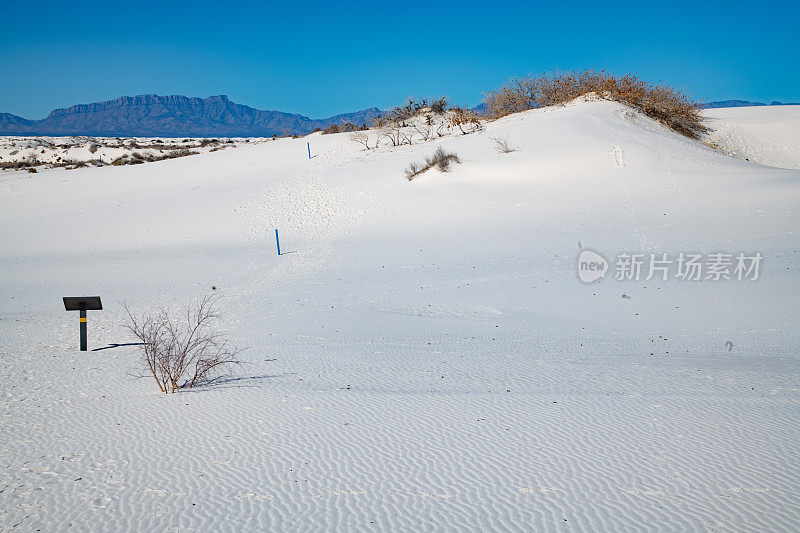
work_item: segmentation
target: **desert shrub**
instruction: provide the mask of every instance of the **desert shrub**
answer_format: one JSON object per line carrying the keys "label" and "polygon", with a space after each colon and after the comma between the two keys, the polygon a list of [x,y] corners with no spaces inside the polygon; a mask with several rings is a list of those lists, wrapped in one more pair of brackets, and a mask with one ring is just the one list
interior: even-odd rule
{"label": "desert shrub", "polygon": [[36,173],[39,171],[34,167],[29,167],[27,170],[28,173]]}
{"label": "desert shrub", "polygon": [[241,350],[231,346],[219,328],[220,315],[215,309],[219,297],[209,295],[177,312],[172,312],[162,307],[153,313],[135,316],[128,306],[124,306],[128,316],[126,328],[140,344],[140,376],[152,376],[163,393],[174,393],[183,388],[192,388],[207,382],[216,377],[227,373],[242,363],[238,356]]}
{"label": "desert shrub", "polygon": [[366,124],[362,124],[361,126],[351,123],[346,122],[341,124],[332,124],[322,130],[322,134],[331,134],[357,131],[361,131],[369,129]]}
{"label": "desert shrub", "polygon": [[[474,131],[481,128],[481,122],[480,117],[474,110],[459,106],[454,106],[450,109],[449,120],[453,126],[458,127],[460,131],[464,134]],[[466,126],[467,130],[464,129]]]}
{"label": "desert shrub", "polygon": [[408,166],[404,171],[406,178],[410,181],[414,179],[418,175],[424,172],[423,167],[420,163],[415,162],[411,162]]}
{"label": "desert shrub", "polygon": [[[356,142],[364,146],[368,151],[370,148],[370,139],[369,134],[364,131],[359,131],[351,134],[349,137],[350,141]],[[377,148],[378,139],[375,144],[374,148]]]}
{"label": "desert shrub", "polygon": [[436,151],[430,156],[426,157],[423,163],[411,162],[404,171],[405,176],[408,181],[412,180],[417,176],[435,167],[442,172],[449,172],[451,162],[460,163],[460,158],[454,153],[447,152],[441,147],[437,147]]}
{"label": "desert shrub", "polygon": [[510,144],[508,138],[504,137],[495,137],[491,139],[494,142],[495,148],[498,152],[504,154],[511,153],[518,150]]}
{"label": "desert shrub", "polygon": [[236,148],[236,146],[231,144],[221,144],[223,145],[215,146],[208,151],[213,152],[230,148]]}
{"label": "desert shrub", "polygon": [[379,136],[381,138],[387,138],[390,142],[392,146],[399,146],[403,141],[406,138],[403,131],[403,126],[397,122],[387,122],[380,126],[378,130]]}
{"label": "desert shrub", "polygon": [[58,164],[54,165],[56,167],[63,167],[67,170],[72,170],[74,169],[87,167],[89,166],[88,162],[70,159],[61,160]]}
{"label": "desert shrub", "polygon": [[506,85],[483,95],[489,117],[495,118],[530,109],[563,104],[583,95],[593,93],[602,98],[625,104],[662,123],[678,132],[695,139],[708,130],[702,123],[700,105],[681,91],[668,85],[652,85],[631,74],[619,76],[602,71],[585,70],[576,72],[560,73],[556,72],[511,79]]}
{"label": "desert shrub", "polygon": [[441,172],[449,172],[449,167],[451,162],[460,163],[460,158],[454,153],[447,152],[441,147],[437,147],[437,148],[433,155],[427,158],[425,163],[431,167],[436,166]]}
{"label": "desert shrub", "polygon": [[448,103],[446,97],[441,97],[430,102],[429,107],[431,112],[438,115],[442,115],[446,112]]}
{"label": "desert shrub", "polygon": [[7,169],[15,170],[27,168],[29,165],[27,161],[19,160],[21,161],[16,161],[0,162],[0,169],[6,170]]}
{"label": "desert shrub", "polygon": [[396,123],[402,127],[406,127],[406,121],[418,116],[427,108],[428,104],[427,100],[423,99],[417,100],[410,97],[405,105],[392,108],[385,112],[380,116],[376,118],[376,125],[381,126],[387,123]]}
{"label": "desert shrub", "polygon": [[199,152],[184,148],[182,149],[174,150],[162,156],[155,159],[155,160],[159,160],[175,158],[184,157],[198,154]]}
{"label": "desert shrub", "polygon": [[96,153],[101,146],[99,144],[95,143],[94,143],[90,145],[88,149],[91,154],[92,154]]}
{"label": "desert shrub", "polygon": [[200,140],[199,147],[206,147],[210,145],[215,145],[219,142],[218,139],[211,139],[205,138],[205,139]]}

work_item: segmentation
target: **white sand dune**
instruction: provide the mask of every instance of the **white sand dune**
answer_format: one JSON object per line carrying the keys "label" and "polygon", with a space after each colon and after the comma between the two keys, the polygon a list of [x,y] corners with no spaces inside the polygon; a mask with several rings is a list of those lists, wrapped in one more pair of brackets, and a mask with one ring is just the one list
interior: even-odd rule
{"label": "white sand dune", "polygon": [[[800,354],[798,250],[800,171],[772,168],[723,155],[611,102],[592,102],[514,115],[488,125],[483,132],[425,143],[366,151],[343,134],[290,139],[143,165],[0,175],[0,358],[0,531],[114,531],[372,530],[793,531],[800,520]],[[90,348],[132,341],[121,328],[123,300],[140,310],[154,304],[179,304],[208,291],[213,284],[222,292],[226,328],[250,364],[233,378],[176,395],[159,395],[153,382],[129,376],[137,355],[133,346],[77,353],[77,317],[63,310],[62,295],[100,294],[106,309],[89,314]],[[760,252],[764,259],[758,281],[579,281],[575,268],[580,245],[612,257],[619,253]],[[408,183],[402,169],[432,152],[440,144],[463,159],[449,174],[433,170]],[[490,139],[505,136],[519,150],[499,155]],[[280,229],[284,256],[275,255],[274,228]]]}
{"label": "white sand dune", "polygon": [[703,112],[708,119],[708,125],[712,129],[708,138],[725,153],[769,166],[793,169],[800,169],[800,105],[708,109]]}

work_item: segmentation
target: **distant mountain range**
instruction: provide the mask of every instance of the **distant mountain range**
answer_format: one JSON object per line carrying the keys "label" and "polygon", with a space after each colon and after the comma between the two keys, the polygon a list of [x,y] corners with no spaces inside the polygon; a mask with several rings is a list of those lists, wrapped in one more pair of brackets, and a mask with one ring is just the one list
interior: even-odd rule
{"label": "distant mountain range", "polygon": [[123,97],[104,102],[77,105],[64,109],[53,110],[46,119],[30,120],[7,113],[0,113],[0,135],[53,136],[81,135],[123,137],[254,137],[309,133],[315,129],[348,122],[360,125],[365,123],[370,124],[374,118],[380,115],[380,109],[372,108],[321,119],[313,119],[297,114],[257,109],[230,101],[225,95],[202,98],[179,96],[162,96],[152,94],[130,97]]}
{"label": "distant mountain range", "polygon": [[719,108],[736,107],[762,106],[785,105],[800,105],[800,103],[783,103],[778,101],[774,101],[769,104],[758,102],[739,100],[728,100],[724,101],[718,101],[706,103],[701,105],[702,108],[707,109]]}
{"label": "distant mountain range", "polygon": [[[375,107],[352,113],[347,113],[321,119],[313,119],[297,114],[257,109],[233,102],[223,95],[209,97],[204,99],[177,95],[165,96],[151,94],[122,98],[103,102],[77,105],[64,109],[54,109],[46,119],[31,120],[7,113],[0,113],[0,135],[53,136],[84,135],[89,136],[138,137],[266,137],[274,135],[307,134],[316,129],[342,123],[369,124],[382,112]],[[768,104],[738,100],[703,103],[703,108],[779,105],[799,105],[776,102]],[[480,104],[473,109],[481,111],[485,105]]]}

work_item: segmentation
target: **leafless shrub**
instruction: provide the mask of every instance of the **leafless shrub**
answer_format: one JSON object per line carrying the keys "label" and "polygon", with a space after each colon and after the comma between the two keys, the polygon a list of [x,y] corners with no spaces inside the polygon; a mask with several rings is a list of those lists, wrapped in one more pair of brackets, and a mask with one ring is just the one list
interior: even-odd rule
{"label": "leafless shrub", "polygon": [[454,127],[458,127],[462,134],[465,134],[476,131],[482,127],[480,117],[474,110],[458,106],[454,106],[450,109],[449,120]]}
{"label": "leafless shrub", "polygon": [[442,147],[438,147],[433,155],[426,157],[423,163],[411,162],[404,171],[405,176],[408,181],[412,180],[417,176],[436,166],[441,172],[449,172],[451,162],[460,163],[460,158],[454,153],[447,152]]}
{"label": "leafless shrub", "polygon": [[450,162],[461,163],[460,158],[454,153],[447,152],[441,147],[437,147],[437,148],[433,155],[426,158],[426,163],[429,167],[436,166],[441,172],[449,172]]}
{"label": "leafless shrub", "polygon": [[111,164],[114,166],[133,165],[146,163],[143,159],[135,157],[130,154],[125,154],[113,160]]}
{"label": "leafless shrub", "polygon": [[419,121],[414,123],[412,126],[414,130],[418,135],[422,141],[426,141],[430,138],[432,131],[432,120],[426,120],[422,122]]}
{"label": "leafless shrub", "polygon": [[[349,137],[351,141],[356,142],[364,146],[368,151],[370,148],[370,138],[368,133],[361,131],[352,133]],[[376,144],[374,148],[377,148],[377,139]]]}
{"label": "leafless shrub", "polygon": [[513,79],[499,89],[485,93],[484,98],[488,115],[492,118],[499,118],[506,115],[535,108],[563,104],[583,95],[594,93],[599,97],[625,104],[662,123],[674,130],[696,140],[707,129],[702,122],[700,105],[681,91],[667,85],[652,85],[631,74],[620,76],[601,71],[585,71],[562,73],[555,72]]}
{"label": "leafless shrub", "polygon": [[230,148],[236,148],[236,146],[232,144],[221,144],[223,145],[216,146],[210,149],[209,152],[213,152]]}
{"label": "leafless shrub", "polygon": [[379,119],[385,122],[396,122],[402,127],[406,126],[406,121],[420,115],[428,105],[427,100],[423,99],[418,100],[411,98],[409,98],[406,105],[395,107],[385,112]]}
{"label": "leafless shrub", "polygon": [[219,297],[210,295],[189,306],[181,313],[173,313],[162,307],[153,314],[135,316],[128,306],[124,306],[128,316],[126,327],[141,344],[141,375],[153,377],[163,393],[174,393],[182,388],[191,388],[207,382],[215,377],[228,373],[243,362],[239,359],[240,350],[231,346],[218,327],[220,316],[215,309]]}
{"label": "leafless shrub", "polygon": [[495,149],[500,153],[505,153],[503,154],[511,153],[517,150],[517,148],[513,147],[510,143],[507,137],[496,137],[492,138],[495,144]]}
{"label": "leafless shrub", "polygon": [[448,103],[446,97],[442,97],[431,101],[429,107],[431,112],[438,115],[442,115],[446,112]]}
{"label": "leafless shrub", "polygon": [[95,143],[94,143],[89,146],[89,152],[92,154],[96,153],[101,146],[99,144]]}
{"label": "leafless shrub", "polygon": [[88,167],[88,162],[71,159],[65,159],[54,165],[56,167],[63,167],[67,170],[72,170],[74,169]]}
{"label": "leafless shrub", "polygon": [[157,160],[175,158],[184,157],[198,154],[199,152],[192,150],[187,149],[183,149],[175,150],[157,159]]}
{"label": "leafless shrub", "polygon": [[23,160],[19,161],[8,161],[0,162],[0,169],[6,170],[7,169],[15,170],[27,168],[29,164]]}
{"label": "leafless shrub", "polygon": [[348,132],[368,130],[368,127],[366,124],[358,125],[348,122],[340,124],[332,124],[322,130],[322,134],[330,134]]}
{"label": "leafless shrub", "polygon": [[418,175],[428,169],[423,170],[423,166],[416,162],[411,162],[408,166],[404,171],[405,177],[410,181],[414,179]]}
{"label": "leafless shrub", "polygon": [[383,124],[378,130],[379,136],[386,138],[389,140],[392,146],[399,146],[401,143],[403,138],[402,133],[402,128],[398,122],[389,122]]}

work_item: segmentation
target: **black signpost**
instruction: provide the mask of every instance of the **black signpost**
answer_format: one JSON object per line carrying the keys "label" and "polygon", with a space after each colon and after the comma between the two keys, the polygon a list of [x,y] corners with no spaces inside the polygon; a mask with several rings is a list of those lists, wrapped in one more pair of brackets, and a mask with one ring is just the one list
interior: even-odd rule
{"label": "black signpost", "polygon": [[87,325],[86,310],[102,310],[102,304],[99,296],[93,296],[91,297],[63,297],[64,304],[67,311],[79,311],[80,323],[80,351],[87,351]]}

